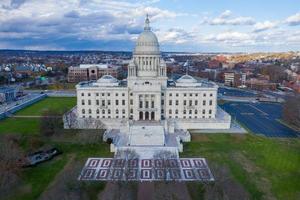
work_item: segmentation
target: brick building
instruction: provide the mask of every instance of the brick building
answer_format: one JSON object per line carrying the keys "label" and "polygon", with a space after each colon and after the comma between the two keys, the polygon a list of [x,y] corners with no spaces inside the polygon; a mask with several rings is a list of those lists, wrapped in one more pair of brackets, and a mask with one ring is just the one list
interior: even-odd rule
{"label": "brick building", "polygon": [[115,77],[117,77],[118,73],[118,67],[105,64],[82,64],[78,67],[69,67],[68,72],[68,82],[76,82],[93,80],[97,80],[104,75],[111,75]]}

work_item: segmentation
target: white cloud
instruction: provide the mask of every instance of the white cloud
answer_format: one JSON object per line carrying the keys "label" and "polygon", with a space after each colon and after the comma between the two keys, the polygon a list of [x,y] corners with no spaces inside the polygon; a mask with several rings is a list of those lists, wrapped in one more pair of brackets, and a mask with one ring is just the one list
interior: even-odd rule
{"label": "white cloud", "polygon": [[210,20],[207,20],[210,25],[252,25],[256,22],[255,21],[252,17],[242,17],[244,16],[236,17],[232,17],[232,13],[230,10],[226,10],[217,17]]}
{"label": "white cloud", "polygon": [[286,19],[286,23],[290,25],[291,26],[293,26],[300,25],[300,13],[296,13],[295,15],[290,16]]}
{"label": "white cloud", "polygon": [[222,14],[221,12],[220,18],[227,18],[232,15],[232,12],[229,10],[224,11]]}
{"label": "white cloud", "polygon": [[248,40],[252,38],[246,33],[244,33],[233,31],[228,31],[226,32],[220,33],[209,36],[208,39],[213,40],[224,42],[230,42],[239,41]]}
{"label": "white cloud", "polygon": [[158,31],[157,34],[158,37],[160,42],[163,43],[169,43],[182,44],[192,42],[194,41],[195,34],[192,32],[185,31],[184,29],[178,28],[172,28],[165,31]]}
{"label": "white cloud", "polygon": [[254,32],[259,32],[271,29],[277,27],[277,22],[265,21],[263,22],[259,22],[254,25]]}

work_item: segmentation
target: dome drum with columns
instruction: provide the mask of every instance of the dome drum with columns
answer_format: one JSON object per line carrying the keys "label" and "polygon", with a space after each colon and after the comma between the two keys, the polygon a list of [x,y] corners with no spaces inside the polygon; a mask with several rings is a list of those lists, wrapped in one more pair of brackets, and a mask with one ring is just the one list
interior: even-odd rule
{"label": "dome drum with columns", "polygon": [[159,48],[159,43],[157,38],[155,34],[151,31],[149,18],[148,19],[148,14],[145,21],[145,25],[144,30],[139,36],[137,40],[135,48],[133,52],[133,58],[129,65],[128,74],[129,78],[138,76],[139,77],[155,77],[157,76],[162,77],[166,77],[166,66],[165,62],[161,58],[161,54]]}

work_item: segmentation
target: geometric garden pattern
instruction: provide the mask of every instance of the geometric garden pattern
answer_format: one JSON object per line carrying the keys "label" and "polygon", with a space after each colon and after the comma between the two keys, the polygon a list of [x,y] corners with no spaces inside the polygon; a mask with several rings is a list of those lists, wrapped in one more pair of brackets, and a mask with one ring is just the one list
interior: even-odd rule
{"label": "geometric garden pattern", "polygon": [[212,174],[204,158],[190,158],[168,159],[130,159],[128,160],[124,159],[112,158],[88,158],[88,159],[78,179],[81,180],[106,181],[214,181]]}

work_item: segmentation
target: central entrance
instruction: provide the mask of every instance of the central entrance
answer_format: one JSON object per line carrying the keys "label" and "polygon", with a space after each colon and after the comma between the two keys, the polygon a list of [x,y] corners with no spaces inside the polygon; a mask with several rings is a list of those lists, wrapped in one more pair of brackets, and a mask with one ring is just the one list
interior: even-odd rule
{"label": "central entrance", "polygon": [[148,120],[146,121],[151,120],[155,120],[155,113],[153,110],[152,112],[148,111],[140,111],[139,114],[139,120]]}

